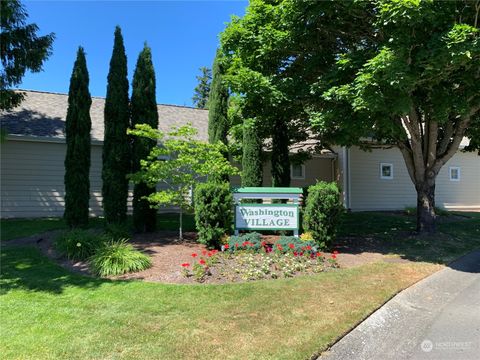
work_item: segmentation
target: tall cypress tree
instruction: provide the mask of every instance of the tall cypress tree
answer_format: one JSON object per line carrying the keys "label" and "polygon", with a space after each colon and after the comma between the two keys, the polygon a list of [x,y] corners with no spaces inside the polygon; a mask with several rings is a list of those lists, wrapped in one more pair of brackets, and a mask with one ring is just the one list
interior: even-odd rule
{"label": "tall cypress tree", "polygon": [[90,133],[91,127],[90,108],[92,102],[88,87],[89,85],[89,76],[86,62],[84,49],[79,47],[70,82],[68,101],[68,107],[66,119],[66,136],[67,150],[64,164],[65,168],[64,185],[65,183],[65,206],[64,217],[69,227],[82,227],[88,224],[90,190],[89,174],[91,159],[91,146]]}
{"label": "tall cypress tree", "polygon": [[220,141],[227,145],[228,123],[228,98],[229,96],[228,91],[223,81],[223,69],[221,65],[221,53],[218,49],[214,62],[212,72],[212,79],[208,104],[209,114],[208,130],[209,142],[212,143]]}
{"label": "tall cypress tree", "polygon": [[[156,85],[155,74],[152,60],[151,49],[145,44],[144,48],[139,55],[137,62],[132,85],[131,111],[132,129],[137,124],[147,124],[154,128],[158,128],[158,115],[156,99]],[[144,183],[135,184],[134,190],[133,203],[133,221],[136,232],[154,231],[156,226],[156,209],[150,208],[148,201],[141,198],[155,192],[155,188],[151,188]],[[140,160],[145,159],[156,144],[154,140],[138,137],[133,137],[133,152],[132,171],[136,172],[140,170]]]}
{"label": "tall cypress tree", "polygon": [[271,169],[272,183],[272,187],[290,187],[290,171],[289,148],[289,142],[290,142],[287,123],[278,116],[273,122],[274,126],[272,137]]}
{"label": "tall cypress tree", "polygon": [[104,113],[104,124],[105,128],[104,135],[103,158],[102,178],[103,182],[102,191],[104,215],[107,223],[123,223],[126,219],[128,191],[128,181],[126,176],[131,170],[129,139],[127,135],[127,129],[129,125],[129,103],[128,92],[129,86],[127,76],[127,62],[121,29],[117,26],[115,30],[113,53],[111,57]]}
{"label": "tall cypress tree", "polygon": [[242,186],[247,187],[258,187],[262,186],[263,178],[262,149],[262,140],[259,135],[259,131],[254,120],[244,121],[243,132],[243,146],[242,169]]}

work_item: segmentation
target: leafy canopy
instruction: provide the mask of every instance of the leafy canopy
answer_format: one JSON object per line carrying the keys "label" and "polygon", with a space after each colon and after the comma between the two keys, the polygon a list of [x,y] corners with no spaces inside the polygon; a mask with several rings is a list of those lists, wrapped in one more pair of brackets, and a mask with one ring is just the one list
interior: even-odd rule
{"label": "leafy canopy", "polygon": [[148,157],[140,162],[142,168],[136,173],[131,175],[131,180],[136,183],[143,182],[152,187],[158,186],[160,190],[146,197],[152,206],[159,207],[163,205],[173,205],[178,206],[185,210],[191,210],[191,199],[189,195],[192,188],[198,183],[210,177],[219,178],[223,176],[234,175],[238,173],[237,168],[233,167],[223,155],[226,147],[222,142],[210,143],[204,142],[195,138],[196,130],[190,125],[173,128],[166,134],[145,124],[137,124],[133,130],[129,130],[130,134],[150,139],[157,141],[161,145],[152,149]]}

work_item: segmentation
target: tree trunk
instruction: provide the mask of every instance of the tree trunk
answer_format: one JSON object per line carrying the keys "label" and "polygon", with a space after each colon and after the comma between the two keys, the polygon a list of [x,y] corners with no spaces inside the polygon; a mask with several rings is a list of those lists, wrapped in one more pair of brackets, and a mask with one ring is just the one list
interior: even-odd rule
{"label": "tree trunk", "polygon": [[436,219],[435,210],[435,183],[431,184],[425,183],[417,187],[417,233],[435,233],[435,217]]}

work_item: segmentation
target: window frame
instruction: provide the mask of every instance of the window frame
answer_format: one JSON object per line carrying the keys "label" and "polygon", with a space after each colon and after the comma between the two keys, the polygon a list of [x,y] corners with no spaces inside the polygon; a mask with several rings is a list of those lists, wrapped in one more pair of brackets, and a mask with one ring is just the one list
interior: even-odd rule
{"label": "window frame", "polygon": [[[449,180],[453,182],[459,182],[461,179],[461,168],[458,166],[450,166],[448,171],[449,173]],[[453,178],[452,175],[452,170],[457,170],[458,178]]]}
{"label": "window frame", "polygon": [[[393,163],[380,163],[380,168],[379,166],[380,174],[380,179],[385,180],[393,180],[394,176],[394,168]],[[384,166],[386,166],[390,167],[391,171],[390,172],[390,176],[384,176],[382,171]]]}
{"label": "window frame", "polygon": [[[304,164],[290,164],[290,175],[292,180],[305,180],[306,176],[306,169]],[[302,170],[302,176],[299,177],[295,176],[294,177],[293,168],[295,166],[300,166]]]}

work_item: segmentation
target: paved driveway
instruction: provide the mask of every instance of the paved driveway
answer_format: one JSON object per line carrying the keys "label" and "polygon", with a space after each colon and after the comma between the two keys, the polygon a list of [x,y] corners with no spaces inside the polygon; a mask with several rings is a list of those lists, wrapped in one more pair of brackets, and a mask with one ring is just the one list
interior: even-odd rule
{"label": "paved driveway", "polygon": [[320,360],[392,359],[465,360],[480,360],[480,250],[464,257],[447,267],[400,293],[373,314],[321,356]]}

